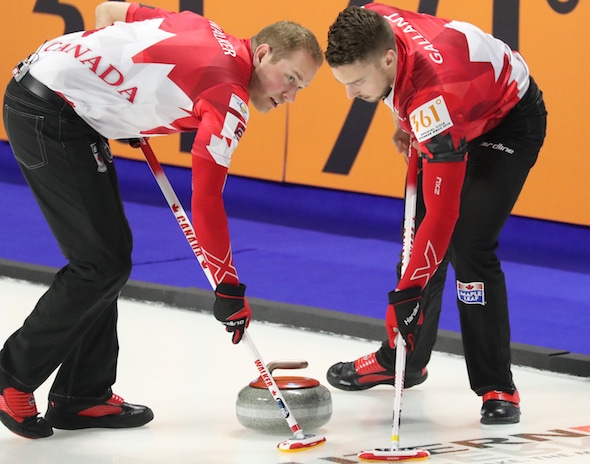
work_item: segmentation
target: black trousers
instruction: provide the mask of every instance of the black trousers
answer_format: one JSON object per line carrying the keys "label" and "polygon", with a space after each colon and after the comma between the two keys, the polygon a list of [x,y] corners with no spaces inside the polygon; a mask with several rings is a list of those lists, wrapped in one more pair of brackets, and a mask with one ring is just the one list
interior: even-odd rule
{"label": "black trousers", "polygon": [[[489,391],[496,390],[513,393],[515,389],[511,371],[510,327],[505,277],[496,253],[500,233],[513,208],[530,170],[535,163],[545,137],[547,115],[541,92],[533,79],[525,95],[498,126],[469,144],[467,170],[461,196],[460,215],[445,259],[424,290],[424,323],[416,337],[415,349],[407,357],[407,372],[419,371],[428,364],[437,335],[442,303],[442,296],[449,261],[454,268],[456,279],[460,283],[482,282],[484,287],[485,300],[480,304],[465,303],[463,299],[457,298],[464,352],[471,389],[480,396]],[[394,366],[395,352],[385,340],[377,354],[378,361],[386,366]],[[417,210],[417,227],[426,212],[419,184]]]}
{"label": "black trousers", "polygon": [[21,390],[34,391],[59,367],[58,373],[50,390],[49,399],[72,405],[101,401],[111,397],[111,387],[115,381],[118,354],[117,321],[117,298],[131,271],[132,235],[123,209],[115,168],[107,141],[80,118],[64,100],[44,87],[44,92],[31,93],[25,79],[19,83],[12,80],[5,91],[3,117],[10,144],[26,180],[68,263],[56,274],[50,287],[18,330],[9,337],[0,353],[0,382]]}

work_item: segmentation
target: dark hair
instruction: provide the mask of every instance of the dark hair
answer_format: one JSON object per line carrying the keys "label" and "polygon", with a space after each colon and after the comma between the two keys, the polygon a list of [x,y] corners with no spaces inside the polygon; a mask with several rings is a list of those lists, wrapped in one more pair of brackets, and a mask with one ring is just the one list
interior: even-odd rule
{"label": "dark hair", "polygon": [[252,47],[253,51],[259,44],[269,44],[272,55],[271,61],[276,62],[296,51],[303,50],[309,52],[316,64],[319,66],[323,63],[323,52],[314,34],[308,29],[301,25],[291,21],[280,21],[265,27],[252,38]]}
{"label": "dark hair", "polygon": [[336,20],[330,27],[328,33],[328,43],[325,55],[326,60],[331,67],[348,64],[358,61],[368,61],[377,56],[381,56],[387,49],[396,50],[395,37],[387,20],[377,13],[371,10],[356,6],[350,6],[340,12]]}

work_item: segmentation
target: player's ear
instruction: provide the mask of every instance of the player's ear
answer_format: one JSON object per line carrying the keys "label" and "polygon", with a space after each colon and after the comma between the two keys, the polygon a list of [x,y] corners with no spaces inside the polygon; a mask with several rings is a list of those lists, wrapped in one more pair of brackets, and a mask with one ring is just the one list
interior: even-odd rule
{"label": "player's ear", "polygon": [[385,51],[383,58],[384,64],[388,67],[397,62],[397,55],[396,51],[390,48]]}
{"label": "player's ear", "polygon": [[271,50],[270,46],[267,44],[261,44],[256,47],[256,48],[253,53],[253,63],[256,68],[262,61],[266,56],[270,54]]}

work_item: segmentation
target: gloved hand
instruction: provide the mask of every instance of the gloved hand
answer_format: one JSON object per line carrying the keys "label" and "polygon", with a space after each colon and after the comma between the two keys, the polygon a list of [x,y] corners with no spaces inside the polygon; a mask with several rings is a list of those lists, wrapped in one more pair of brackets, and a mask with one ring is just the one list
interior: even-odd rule
{"label": "gloved hand", "polygon": [[421,306],[422,302],[422,291],[420,287],[412,287],[408,289],[399,291],[393,291],[388,294],[388,299],[389,303],[386,314],[386,327],[388,335],[390,347],[395,348],[397,332],[400,332],[406,343],[407,349],[411,352],[414,348],[414,337],[418,326],[422,325],[423,321],[423,315]]}
{"label": "gloved hand", "polygon": [[245,330],[249,325],[252,313],[249,305],[245,297],[246,286],[242,284],[235,285],[220,283],[216,288],[215,292],[214,313],[215,317],[226,327],[226,331],[232,333],[232,343],[236,344],[240,342]]}

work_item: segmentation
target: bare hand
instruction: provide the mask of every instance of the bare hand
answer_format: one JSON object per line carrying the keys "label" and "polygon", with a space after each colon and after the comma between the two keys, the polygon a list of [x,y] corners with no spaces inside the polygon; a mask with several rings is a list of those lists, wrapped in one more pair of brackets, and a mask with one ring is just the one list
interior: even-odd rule
{"label": "bare hand", "polygon": [[408,159],[408,155],[410,140],[410,136],[411,135],[399,128],[397,128],[393,136],[393,142],[397,149],[399,153],[403,155],[407,163]]}

